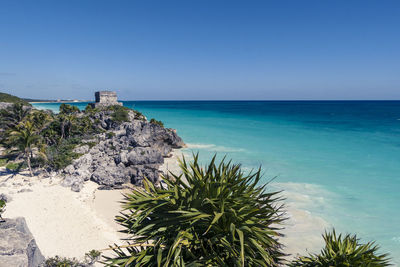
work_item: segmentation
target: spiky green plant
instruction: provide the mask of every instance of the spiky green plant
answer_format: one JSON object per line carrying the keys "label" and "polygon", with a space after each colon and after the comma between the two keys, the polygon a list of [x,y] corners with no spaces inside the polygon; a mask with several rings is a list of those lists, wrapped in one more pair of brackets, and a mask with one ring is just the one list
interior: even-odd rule
{"label": "spiky green plant", "polygon": [[266,185],[258,186],[261,176],[261,170],[248,174],[243,173],[240,166],[223,160],[217,165],[215,156],[208,165],[203,168],[199,164],[198,156],[194,154],[194,160],[189,165],[184,158],[180,161],[181,175],[170,174],[162,178],[167,186],[156,187],[145,179],[143,188],[137,188],[125,196],[122,215],[116,219],[124,228],[123,232],[131,235],[128,245],[113,248],[116,254],[114,258],[106,257],[107,266],[265,266],[277,266],[282,260],[281,245],[278,241],[280,223],[284,220],[278,192],[266,192]]}
{"label": "spiky green plant", "polygon": [[361,244],[356,236],[347,234],[343,237],[340,233],[337,237],[335,230],[330,233],[326,231],[323,237],[325,242],[325,246],[322,250],[320,254],[311,254],[307,256],[303,256],[293,261],[290,265],[292,267],[331,267],[340,266],[347,267],[345,266],[370,267],[380,267],[389,266],[389,259],[387,254],[377,254],[378,246],[374,245],[374,242],[369,242],[366,244]]}

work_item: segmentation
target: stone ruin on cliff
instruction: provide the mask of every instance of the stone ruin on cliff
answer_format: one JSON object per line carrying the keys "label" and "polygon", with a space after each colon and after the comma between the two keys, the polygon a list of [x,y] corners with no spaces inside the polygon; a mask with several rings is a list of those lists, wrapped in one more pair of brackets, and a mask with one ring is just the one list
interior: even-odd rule
{"label": "stone ruin on cliff", "polygon": [[97,91],[99,92],[95,92],[95,103],[91,104],[93,108],[94,107],[103,107],[107,106],[118,105],[122,106],[122,103],[117,101],[117,95],[115,91]]}

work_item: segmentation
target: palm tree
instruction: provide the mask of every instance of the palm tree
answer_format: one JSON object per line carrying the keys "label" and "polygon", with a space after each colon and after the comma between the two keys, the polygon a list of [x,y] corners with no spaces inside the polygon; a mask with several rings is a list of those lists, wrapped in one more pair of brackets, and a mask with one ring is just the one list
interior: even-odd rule
{"label": "palm tree", "polygon": [[17,126],[15,130],[11,131],[7,139],[9,145],[13,147],[20,153],[23,155],[28,166],[29,170],[31,176],[33,176],[31,165],[31,160],[33,156],[33,148],[37,145],[39,140],[40,140],[40,136],[36,134],[35,129],[33,125],[30,121],[25,121],[27,122],[22,123]]}
{"label": "palm tree", "polygon": [[10,107],[6,109],[0,111],[0,123],[4,130],[5,129],[14,128],[25,119],[28,115],[31,109],[27,107],[20,103],[16,103]]}
{"label": "palm tree", "polygon": [[40,132],[48,126],[54,119],[51,113],[50,114],[44,111],[38,110],[33,110],[29,115],[29,121],[31,121],[32,122],[34,127],[36,128],[38,132]]}
{"label": "palm tree", "polygon": [[280,235],[278,227],[284,219],[277,192],[266,192],[266,186],[259,186],[261,175],[261,170],[245,175],[241,170],[240,165],[222,162],[216,165],[215,158],[204,168],[199,166],[197,154],[189,165],[184,158],[180,163],[182,174],[178,175],[171,174],[162,178],[167,186],[156,187],[145,179],[143,188],[136,188],[129,194],[125,195],[122,216],[117,217],[117,221],[125,228],[124,232],[131,235],[130,242],[127,246],[114,247],[115,257],[105,257],[108,266],[266,266],[278,266],[282,261],[282,255],[281,246],[277,239]]}
{"label": "palm tree", "polygon": [[20,103],[16,103],[6,109],[4,109],[0,110],[0,144],[7,148],[9,148],[7,144],[7,139],[9,132],[13,130],[22,122],[26,119],[28,115],[30,110],[29,108],[24,106]]}
{"label": "palm tree", "polygon": [[77,118],[76,115],[79,111],[79,108],[66,104],[61,104],[59,109],[60,111],[59,115],[61,131],[61,138],[64,139],[68,136],[68,138],[71,134],[71,130],[74,122]]}

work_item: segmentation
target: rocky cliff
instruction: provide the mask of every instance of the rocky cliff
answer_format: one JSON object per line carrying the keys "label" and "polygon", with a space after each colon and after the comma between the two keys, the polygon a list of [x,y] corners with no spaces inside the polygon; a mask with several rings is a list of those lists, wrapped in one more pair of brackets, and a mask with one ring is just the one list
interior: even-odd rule
{"label": "rocky cliff", "polygon": [[93,114],[93,119],[105,132],[100,134],[89,140],[84,140],[83,145],[76,148],[75,152],[83,155],[63,170],[65,177],[63,185],[68,186],[74,191],[80,191],[83,185],[84,181],[91,180],[101,185],[101,189],[106,189],[119,188],[122,184],[129,183],[137,185],[141,185],[144,177],[153,182],[158,182],[160,174],[159,167],[164,161],[164,157],[168,157],[173,148],[181,148],[185,145],[182,140],[177,134],[175,130],[162,127],[158,124],[149,122],[140,114],[132,110],[128,110],[128,119],[124,122],[117,122],[112,117],[112,111],[108,110],[103,110]]}

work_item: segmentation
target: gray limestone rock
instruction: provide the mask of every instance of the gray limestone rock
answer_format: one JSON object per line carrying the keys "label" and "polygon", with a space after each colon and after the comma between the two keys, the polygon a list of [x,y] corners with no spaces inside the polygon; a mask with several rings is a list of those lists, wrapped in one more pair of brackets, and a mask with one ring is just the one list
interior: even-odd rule
{"label": "gray limestone rock", "polygon": [[89,147],[88,145],[84,145],[82,146],[76,147],[74,150],[75,153],[81,154],[85,154],[89,151]]}
{"label": "gray limestone rock", "polygon": [[163,162],[165,157],[169,155],[173,148],[179,148],[184,146],[182,139],[177,135],[176,131],[162,127],[157,124],[151,123],[140,117],[136,118],[135,111],[129,111],[130,122],[117,123],[112,120],[112,111],[108,110],[102,110],[93,115],[98,125],[102,127],[107,132],[96,135],[97,144],[91,148],[86,145],[76,148],[75,153],[86,153],[64,169],[65,178],[62,184],[69,187],[74,191],[80,191],[82,187],[83,182],[90,179],[102,186],[103,189],[119,188],[123,183],[132,183],[136,185],[141,185],[144,177],[153,182],[157,182],[161,173],[158,169]]}
{"label": "gray limestone rock", "polygon": [[0,266],[31,267],[38,267],[45,259],[41,253],[33,237],[28,228],[24,218],[21,217],[13,219],[6,219],[6,222],[0,224]]}
{"label": "gray limestone rock", "polygon": [[0,102],[0,109],[6,109],[12,106],[14,105],[12,103],[4,102]]}
{"label": "gray limestone rock", "polygon": [[130,165],[135,165],[154,164],[162,164],[164,161],[163,157],[159,150],[151,148],[137,147],[133,149],[127,154],[128,160],[127,164]]}

